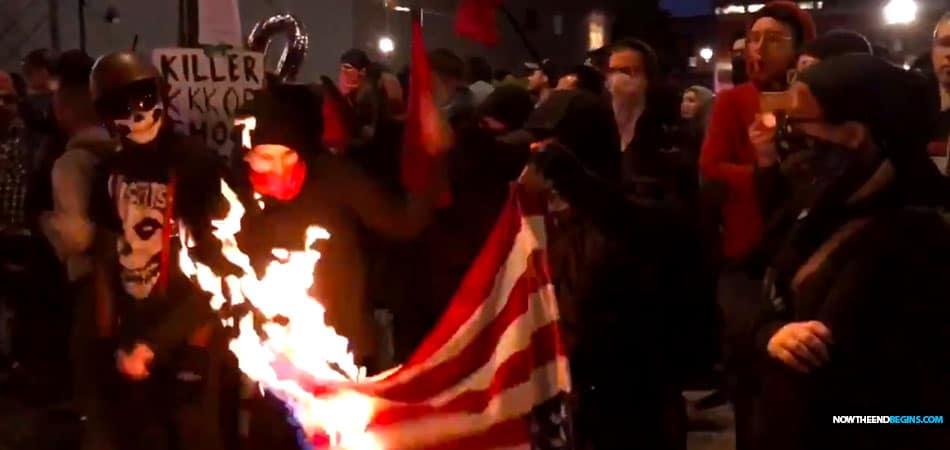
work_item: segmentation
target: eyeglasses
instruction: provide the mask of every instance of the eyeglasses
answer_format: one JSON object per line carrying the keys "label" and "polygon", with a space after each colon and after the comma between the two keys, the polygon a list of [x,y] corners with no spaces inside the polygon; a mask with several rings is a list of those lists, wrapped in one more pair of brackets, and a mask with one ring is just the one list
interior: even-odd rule
{"label": "eyeglasses", "polygon": [[752,31],[747,36],[747,46],[756,43],[762,46],[774,48],[785,44],[793,40],[792,36],[781,32],[773,31],[767,31],[763,32],[757,31]]}

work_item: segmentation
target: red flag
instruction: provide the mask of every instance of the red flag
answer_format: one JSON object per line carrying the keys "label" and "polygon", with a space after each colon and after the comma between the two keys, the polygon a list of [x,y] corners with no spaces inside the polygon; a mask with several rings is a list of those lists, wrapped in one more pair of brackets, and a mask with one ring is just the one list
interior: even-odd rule
{"label": "red flag", "polygon": [[456,31],[459,36],[466,37],[488,46],[496,46],[499,41],[496,12],[504,0],[462,0],[456,15]]}
{"label": "red flag", "polygon": [[[382,377],[357,386],[358,390],[372,397],[374,406],[367,430],[387,449],[437,450],[569,448],[569,424],[565,412],[565,396],[571,389],[568,360],[561,339],[557,303],[546,260],[545,218],[541,213],[545,204],[516,186],[481,252],[469,270],[439,323],[405,364]],[[353,385],[313,385],[312,392],[330,398],[342,387]],[[319,430],[308,437],[316,449],[328,448],[329,436]]]}
{"label": "red flag", "polygon": [[[451,145],[451,134],[434,101],[432,93],[432,76],[422,35],[421,25],[417,17],[413,22],[409,101],[403,144],[402,163],[402,183],[409,192],[418,193],[431,192],[438,183],[444,184],[444,180],[439,179],[436,164],[437,157]],[[446,185],[437,202],[437,207],[447,207],[451,202],[451,197]]]}

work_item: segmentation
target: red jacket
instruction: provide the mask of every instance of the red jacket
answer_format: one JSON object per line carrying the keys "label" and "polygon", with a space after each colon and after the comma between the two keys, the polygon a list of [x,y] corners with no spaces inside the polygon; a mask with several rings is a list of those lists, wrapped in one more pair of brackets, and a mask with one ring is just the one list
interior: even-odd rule
{"label": "red jacket", "polygon": [[748,137],[748,127],[753,123],[755,115],[760,111],[757,88],[752,83],[746,83],[719,93],[713,108],[700,156],[700,171],[704,179],[723,182],[726,186],[726,196],[722,211],[723,219],[723,253],[726,258],[733,261],[746,255],[758,244],[763,228],[763,222],[756,197],[754,181],[755,151]]}

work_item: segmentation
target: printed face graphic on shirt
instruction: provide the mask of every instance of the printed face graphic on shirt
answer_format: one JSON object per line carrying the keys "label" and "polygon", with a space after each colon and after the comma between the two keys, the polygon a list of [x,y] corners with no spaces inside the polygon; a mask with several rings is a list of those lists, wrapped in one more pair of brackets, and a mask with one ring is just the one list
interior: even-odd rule
{"label": "printed face graphic on shirt", "polygon": [[114,189],[112,193],[122,225],[122,233],[117,240],[117,250],[120,266],[122,284],[126,292],[135,299],[145,299],[150,295],[159,278],[161,253],[163,244],[163,229],[165,222],[165,213],[167,205],[167,185],[162,183],[139,181],[127,181],[121,174],[110,181],[110,186]]}

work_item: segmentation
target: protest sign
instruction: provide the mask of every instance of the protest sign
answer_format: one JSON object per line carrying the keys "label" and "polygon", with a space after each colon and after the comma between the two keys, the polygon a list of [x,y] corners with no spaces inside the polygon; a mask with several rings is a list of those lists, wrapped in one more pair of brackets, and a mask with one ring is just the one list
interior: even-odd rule
{"label": "protest sign", "polygon": [[210,55],[198,48],[166,48],[154,50],[152,56],[153,62],[170,88],[169,118],[175,123],[176,129],[186,134],[202,137],[208,145],[224,156],[231,156],[233,151],[240,151],[240,134],[236,132],[233,123],[234,113],[242,104],[253,97],[253,91],[261,88],[264,81],[263,54],[254,52],[242,51],[227,51]]}

